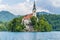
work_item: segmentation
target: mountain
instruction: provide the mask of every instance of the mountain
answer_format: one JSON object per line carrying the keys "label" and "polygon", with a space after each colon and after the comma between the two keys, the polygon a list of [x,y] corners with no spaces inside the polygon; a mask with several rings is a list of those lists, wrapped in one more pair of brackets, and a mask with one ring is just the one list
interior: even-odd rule
{"label": "mountain", "polygon": [[52,14],[47,12],[41,11],[43,12],[37,12],[36,14],[38,18],[42,15],[48,15]]}
{"label": "mountain", "polygon": [[37,17],[40,18],[42,14],[48,22],[52,25],[53,30],[58,31],[60,31],[60,15],[48,13],[46,12],[37,12]]}
{"label": "mountain", "polygon": [[37,15],[49,15],[50,13],[42,11],[43,12],[37,12]]}
{"label": "mountain", "polygon": [[0,14],[0,21],[6,22],[11,20],[16,17],[14,16],[16,15],[14,15],[8,11],[1,11]]}

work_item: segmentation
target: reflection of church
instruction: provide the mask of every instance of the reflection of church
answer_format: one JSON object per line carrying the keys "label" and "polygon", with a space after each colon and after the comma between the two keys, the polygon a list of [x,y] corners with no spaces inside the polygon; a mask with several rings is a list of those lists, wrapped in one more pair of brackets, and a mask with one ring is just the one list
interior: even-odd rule
{"label": "reflection of church", "polygon": [[30,26],[31,20],[29,19],[33,16],[37,17],[36,16],[36,11],[35,0],[34,2],[33,9],[31,14],[25,15],[23,19],[22,18],[22,22],[26,28],[25,29],[29,31],[32,31],[33,30],[33,26],[31,24]]}

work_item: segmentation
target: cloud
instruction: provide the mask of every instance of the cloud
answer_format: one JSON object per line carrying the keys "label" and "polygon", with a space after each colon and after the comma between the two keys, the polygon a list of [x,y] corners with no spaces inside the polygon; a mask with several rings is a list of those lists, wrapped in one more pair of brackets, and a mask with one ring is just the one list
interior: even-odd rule
{"label": "cloud", "polygon": [[2,4],[0,4],[0,12],[2,10],[6,10],[8,7],[8,5]]}
{"label": "cloud", "polygon": [[28,2],[30,2],[30,0],[25,0]]}
{"label": "cloud", "polygon": [[0,0],[0,5],[2,2],[2,0]]}
{"label": "cloud", "polygon": [[26,2],[22,3],[18,3],[17,5],[11,6],[15,9],[15,13],[17,13],[21,15],[23,15],[31,13],[32,6],[33,5]]}
{"label": "cloud", "polygon": [[37,12],[42,12],[42,11],[50,13],[50,11],[46,9],[41,8],[43,7],[38,7],[37,10]]}
{"label": "cloud", "polygon": [[27,2],[22,2],[24,3],[19,3],[11,6],[7,4],[1,4],[0,7],[0,11],[5,10],[9,11],[14,14],[17,15],[25,15],[31,13],[32,8],[32,4],[31,4]]}
{"label": "cloud", "polygon": [[24,3],[19,3],[11,6],[7,4],[1,4],[0,7],[0,11],[5,10],[9,11],[14,14],[17,15],[25,15],[31,13],[32,8],[32,4],[31,4],[27,2],[22,2]]}
{"label": "cloud", "polygon": [[[23,15],[30,14],[32,12],[33,4],[34,3],[23,2],[25,3],[18,3],[17,5],[11,6],[13,7],[11,11],[14,12],[16,16],[18,14],[19,15]],[[37,6],[37,11],[41,12],[42,11],[49,12],[49,11],[40,7],[39,9]],[[13,10],[14,10],[15,11],[13,11]]]}
{"label": "cloud", "polygon": [[60,0],[49,0],[52,4],[54,7],[60,7]]}
{"label": "cloud", "polygon": [[[27,0],[24,2],[12,5],[5,4],[1,4],[0,7],[0,11],[5,10],[9,11],[14,14],[17,15],[23,15],[30,14],[32,11],[33,6],[33,2],[30,2],[30,0]],[[47,10],[37,6],[37,11],[41,11],[39,12],[43,11],[50,12]]]}

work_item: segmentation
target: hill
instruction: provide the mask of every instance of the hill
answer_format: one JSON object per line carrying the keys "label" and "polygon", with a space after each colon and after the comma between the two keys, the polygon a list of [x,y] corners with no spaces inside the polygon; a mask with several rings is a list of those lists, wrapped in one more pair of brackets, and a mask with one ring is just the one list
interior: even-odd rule
{"label": "hill", "polygon": [[14,15],[8,11],[1,11],[0,14],[0,21],[6,22],[11,20],[16,17],[14,16],[16,15]]}
{"label": "hill", "polygon": [[52,26],[53,28],[53,30],[60,31],[60,15],[48,13],[46,12],[37,12],[37,15],[39,19],[42,14]]}

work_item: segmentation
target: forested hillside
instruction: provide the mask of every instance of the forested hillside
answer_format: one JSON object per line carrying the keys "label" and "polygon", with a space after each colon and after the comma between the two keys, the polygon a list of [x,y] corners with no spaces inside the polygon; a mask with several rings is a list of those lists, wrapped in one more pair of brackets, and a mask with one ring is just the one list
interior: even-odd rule
{"label": "forested hillside", "polygon": [[53,30],[60,31],[60,13],[59,15],[57,14],[52,14],[45,12],[37,12],[37,15],[39,19],[41,16],[42,15],[46,18],[48,22],[52,25],[53,29]]}
{"label": "forested hillside", "polygon": [[[37,12],[37,16],[39,18],[39,20],[43,20],[43,19],[40,19],[41,18],[41,16],[44,16],[44,18],[46,19],[48,23],[51,24],[51,25],[54,31],[60,31],[60,14],[59,15],[58,14],[51,14],[51,13],[47,13],[47,12]],[[15,31],[17,30],[17,31],[22,31],[22,30],[25,30],[23,29],[24,26],[20,25],[21,24],[21,21],[20,20],[22,20],[22,18],[18,16],[17,16],[18,17],[11,20],[9,22],[8,21],[4,22],[3,20],[0,21],[0,31],[8,31],[8,30],[11,31],[10,27],[14,28]],[[13,26],[12,24],[15,24],[16,23],[17,26],[14,25],[14,27]],[[15,29],[15,27],[17,27],[17,29]],[[2,17],[1,15],[0,17]],[[6,17],[7,19],[8,17]],[[5,19],[5,18],[2,18]],[[41,21],[40,24],[41,24]],[[11,17],[12,18],[12,16]],[[3,14],[3,13],[2,13]],[[8,16],[8,15],[7,15]],[[10,16],[9,16],[10,17]],[[1,19],[1,18],[0,18]],[[10,25],[9,25],[10,24]],[[18,27],[17,26],[18,26]],[[36,29],[35,30],[36,30]],[[38,30],[37,30],[38,31]]]}

